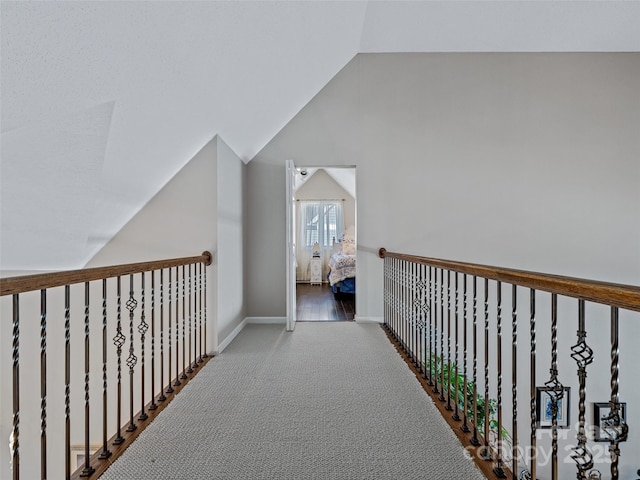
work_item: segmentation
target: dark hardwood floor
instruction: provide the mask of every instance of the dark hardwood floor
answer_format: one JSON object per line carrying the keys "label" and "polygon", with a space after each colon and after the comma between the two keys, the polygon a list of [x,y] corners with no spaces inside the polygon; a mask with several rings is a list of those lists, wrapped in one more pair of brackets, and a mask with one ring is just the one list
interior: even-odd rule
{"label": "dark hardwood floor", "polygon": [[335,295],[328,284],[323,284],[322,286],[305,284],[297,284],[297,321],[353,321],[355,313],[355,294],[339,294]]}

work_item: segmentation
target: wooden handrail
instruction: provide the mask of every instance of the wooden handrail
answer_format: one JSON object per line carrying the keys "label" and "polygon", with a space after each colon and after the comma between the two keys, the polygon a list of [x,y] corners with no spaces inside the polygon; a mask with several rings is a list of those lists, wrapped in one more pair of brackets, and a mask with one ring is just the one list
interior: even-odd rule
{"label": "wooden handrail", "polygon": [[380,258],[390,257],[434,267],[504,282],[530,288],[593,302],[635,311],[640,311],[640,286],[619,284],[548,274],[462,262],[439,259],[392,252],[388,252],[385,248],[380,248],[379,253]]}
{"label": "wooden handrail", "polygon": [[198,256],[186,257],[154,261],[118,265],[49,273],[11,277],[0,279],[0,296],[10,295],[73,284],[81,283],[150,271],[197,263],[203,263],[208,266],[213,262],[213,256],[210,252],[206,251]]}

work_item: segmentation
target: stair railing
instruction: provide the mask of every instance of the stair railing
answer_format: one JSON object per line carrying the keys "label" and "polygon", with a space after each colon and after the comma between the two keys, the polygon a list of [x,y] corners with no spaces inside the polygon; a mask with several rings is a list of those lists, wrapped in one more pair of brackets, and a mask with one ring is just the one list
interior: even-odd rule
{"label": "stair railing", "polygon": [[176,395],[210,357],[207,353],[207,266],[213,262],[211,252],[197,256],[0,279],[0,295],[2,314],[0,325],[0,370],[4,392],[10,392],[10,401],[2,402],[1,423],[9,433],[1,439],[2,477],[10,474],[13,479],[98,477]]}
{"label": "stair railing", "polygon": [[[473,459],[488,478],[535,479],[566,479],[569,471],[579,480],[601,479],[603,469],[610,469],[610,479],[628,478],[637,470],[629,465],[620,473],[621,446],[630,438],[627,410],[640,410],[639,379],[636,359],[620,367],[620,340],[625,327],[636,327],[640,318],[640,287],[602,282],[388,252],[382,247],[378,254],[384,261],[384,325],[390,337],[413,370]],[[587,369],[598,360],[608,367],[608,375],[591,375],[588,389],[607,394],[605,398],[587,397]],[[620,387],[621,372],[632,387],[625,389],[626,401],[621,402]],[[527,305],[524,322],[517,310],[520,304]],[[629,453],[640,451],[637,443],[628,445]],[[519,345],[523,338],[528,341],[528,348]],[[572,386],[578,390],[577,395],[570,395]],[[568,363],[572,358],[578,373]],[[587,407],[594,413],[587,419]],[[512,381],[505,387],[509,372]],[[567,336],[578,332],[572,341]],[[588,332],[593,340],[587,344]],[[601,367],[595,373],[606,373]]]}

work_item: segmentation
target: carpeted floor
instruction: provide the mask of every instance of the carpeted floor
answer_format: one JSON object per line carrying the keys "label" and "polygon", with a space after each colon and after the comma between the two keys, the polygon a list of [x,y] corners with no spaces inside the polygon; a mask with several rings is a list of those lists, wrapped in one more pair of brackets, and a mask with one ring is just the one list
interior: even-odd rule
{"label": "carpeted floor", "polygon": [[286,333],[282,325],[248,325],[224,352],[209,363],[109,469],[101,479],[279,479],[341,479],[404,479],[472,480],[485,478],[471,460],[465,459],[462,447],[378,325],[349,322],[299,323],[293,333]]}

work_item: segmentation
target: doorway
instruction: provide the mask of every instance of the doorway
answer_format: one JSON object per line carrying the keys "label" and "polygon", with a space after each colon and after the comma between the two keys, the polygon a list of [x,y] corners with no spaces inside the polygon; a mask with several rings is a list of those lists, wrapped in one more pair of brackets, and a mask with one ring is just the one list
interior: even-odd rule
{"label": "doorway", "polygon": [[295,321],[349,321],[355,319],[356,273],[356,185],[355,167],[309,167],[294,166],[292,170],[292,198],[291,227],[288,233],[292,235],[290,261],[294,261],[294,267],[288,266],[292,275],[295,270],[295,288],[291,284],[291,294],[296,298],[287,304],[295,307]]}

